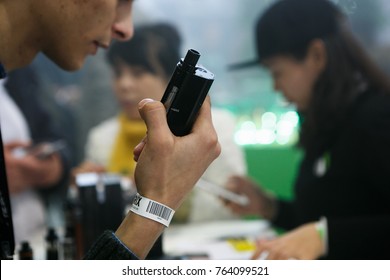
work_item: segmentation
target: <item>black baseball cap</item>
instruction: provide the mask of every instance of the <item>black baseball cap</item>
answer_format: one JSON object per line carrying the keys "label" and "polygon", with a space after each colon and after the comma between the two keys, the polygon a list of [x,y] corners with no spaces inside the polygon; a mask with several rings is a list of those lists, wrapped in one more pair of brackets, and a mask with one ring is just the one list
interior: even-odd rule
{"label": "black baseball cap", "polygon": [[277,55],[285,54],[300,57],[304,57],[309,44],[313,39],[324,38],[330,35],[337,33],[345,19],[344,15],[337,8],[333,3],[327,0],[279,0],[268,8],[258,19],[256,23],[255,30],[256,45],[257,57],[251,60],[235,63],[228,66],[228,70],[234,70],[257,66],[265,59]]}

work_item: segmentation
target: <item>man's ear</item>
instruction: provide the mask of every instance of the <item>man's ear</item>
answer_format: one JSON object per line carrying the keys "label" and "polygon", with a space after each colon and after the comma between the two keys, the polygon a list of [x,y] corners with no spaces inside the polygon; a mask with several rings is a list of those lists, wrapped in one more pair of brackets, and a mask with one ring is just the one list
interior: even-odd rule
{"label": "man's ear", "polygon": [[322,72],[325,68],[327,63],[327,54],[324,42],[320,39],[314,39],[309,45],[307,52],[306,59],[308,62],[311,68],[318,73]]}

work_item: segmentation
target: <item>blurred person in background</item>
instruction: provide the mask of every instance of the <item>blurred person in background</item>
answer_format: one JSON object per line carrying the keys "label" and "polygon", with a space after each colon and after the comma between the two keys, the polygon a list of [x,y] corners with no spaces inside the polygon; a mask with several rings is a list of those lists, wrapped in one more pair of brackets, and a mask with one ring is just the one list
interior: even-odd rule
{"label": "blurred person in background", "polygon": [[[74,169],[74,175],[85,172],[106,172],[115,173],[130,177],[132,181],[136,162],[130,158],[134,147],[142,140],[146,133],[146,127],[139,114],[137,104],[147,96],[159,101],[180,58],[181,37],[177,29],[171,25],[166,23],[145,24],[136,28],[132,41],[115,43],[108,51],[108,60],[113,72],[113,87],[115,95],[120,107],[119,115],[105,121],[91,130],[88,136],[85,153],[86,157],[84,163]],[[230,175],[246,175],[246,165],[243,152],[239,146],[234,143],[235,118],[225,110],[212,108],[212,117],[222,149],[221,155],[211,164],[202,177],[203,179],[221,186],[225,185]],[[176,213],[173,221],[178,223],[237,218],[216,196],[196,187]]]}
{"label": "blurred person in background", "polygon": [[[7,171],[15,234],[15,241],[18,245],[21,241],[29,241],[33,247],[44,245],[39,242],[44,240],[46,229],[56,223],[60,225],[61,221],[50,221],[48,210],[54,201],[63,201],[70,172],[71,153],[67,146],[64,136],[57,125],[53,122],[53,118],[42,104],[40,83],[31,67],[27,67],[10,72],[7,79],[1,81],[0,99],[0,115]],[[48,147],[47,143],[57,143],[58,150],[43,157],[39,157],[39,152]]]}
{"label": "blurred person in background", "polygon": [[294,185],[295,195],[292,203],[275,198],[249,179],[244,177],[232,177],[227,185],[233,191],[247,195],[250,199],[249,205],[244,207],[231,203],[226,203],[238,214],[256,214],[271,221],[273,225],[288,231],[274,240],[259,240],[254,258],[283,259],[390,259],[390,209],[388,205],[390,197],[390,81],[371,59],[352,34],[345,17],[334,4],[326,0],[283,0],[275,2],[259,19],[256,26],[257,53],[258,59],[253,62],[237,64],[234,68],[260,64],[270,70],[276,90],[281,92],[285,98],[296,106],[301,118],[299,146],[305,152]]}

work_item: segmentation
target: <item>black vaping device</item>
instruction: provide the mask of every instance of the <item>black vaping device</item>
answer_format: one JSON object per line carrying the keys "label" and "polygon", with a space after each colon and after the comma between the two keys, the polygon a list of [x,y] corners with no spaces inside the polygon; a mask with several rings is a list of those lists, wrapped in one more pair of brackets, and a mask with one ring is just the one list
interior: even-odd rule
{"label": "black vaping device", "polygon": [[199,110],[203,103],[214,80],[214,74],[209,71],[200,65],[196,65],[201,54],[195,50],[189,49],[184,59],[180,60],[177,65],[161,101],[167,109],[167,121],[172,133],[178,136],[184,136],[190,132],[197,116]]}

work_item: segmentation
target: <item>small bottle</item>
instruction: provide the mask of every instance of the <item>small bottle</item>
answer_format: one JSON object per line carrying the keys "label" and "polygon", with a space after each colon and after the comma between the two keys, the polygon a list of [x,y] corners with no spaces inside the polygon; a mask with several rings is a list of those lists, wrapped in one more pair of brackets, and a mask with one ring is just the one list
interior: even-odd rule
{"label": "small bottle", "polygon": [[21,247],[19,251],[19,260],[32,260],[33,258],[33,252],[31,247],[28,241],[24,241],[21,243]]}
{"label": "small bottle", "polygon": [[67,199],[63,207],[65,222],[65,234],[62,240],[62,259],[67,260],[73,260],[78,259],[78,252],[76,234],[76,228],[79,218],[79,206],[77,189],[74,187],[70,187],[68,191]]}
{"label": "small bottle", "polygon": [[46,237],[47,245],[46,250],[46,254],[47,260],[58,260],[58,237],[54,229],[53,228],[49,228],[48,231],[48,233]]}
{"label": "small bottle", "polygon": [[74,228],[72,227],[67,227],[66,230],[62,245],[63,257],[64,260],[72,260],[76,259],[76,244],[74,234]]}

